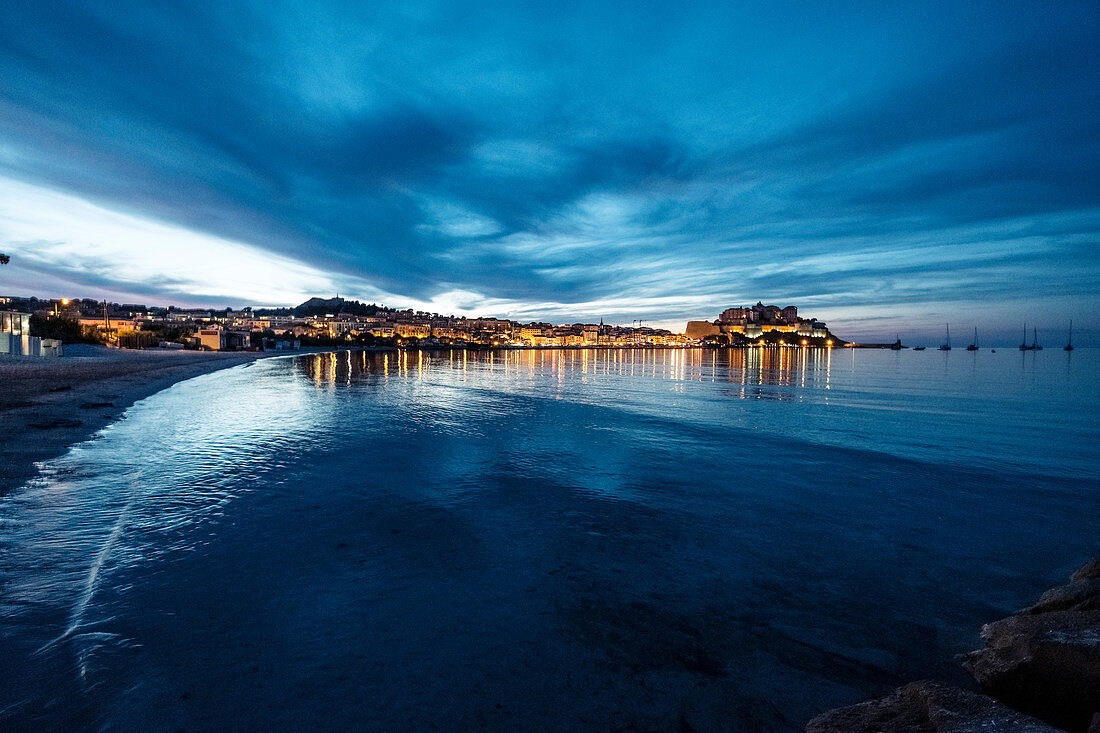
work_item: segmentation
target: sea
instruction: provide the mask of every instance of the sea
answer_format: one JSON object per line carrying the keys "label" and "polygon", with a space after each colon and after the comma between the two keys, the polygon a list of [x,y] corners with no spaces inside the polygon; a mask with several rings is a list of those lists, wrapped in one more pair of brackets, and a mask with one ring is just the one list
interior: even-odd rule
{"label": "sea", "polygon": [[737,350],[574,350],[342,352],[267,359],[182,382],[131,407],[120,421],[41,467],[41,477],[0,499],[0,728],[7,730],[335,730],[419,731],[800,730],[813,715],[928,677],[967,686],[955,656],[978,647],[980,626],[1027,605],[1100,549],[1100,351],[902,351],[763,347]]}

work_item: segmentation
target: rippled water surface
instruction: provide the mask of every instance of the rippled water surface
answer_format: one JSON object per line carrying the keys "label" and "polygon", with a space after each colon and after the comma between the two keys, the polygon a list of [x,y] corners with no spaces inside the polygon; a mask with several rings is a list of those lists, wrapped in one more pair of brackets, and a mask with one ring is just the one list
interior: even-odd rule
{"label": "rippled water surface", "polygon": [[1097,549],[1100,354],[761,350],[740,351],[579,351],[346,353],[268,360],[183,382],[130,408],[124,420],[44,467],[43,478],[0,500],[0,727],[10,729],[297,730],[306,727],[389,730],[463,729],[576,730],[707,728],[722,723],[748,730],[797,730],[813,714],[926,676],[963,681],[951,657],[976,645],[979,625],[1026,603]]}

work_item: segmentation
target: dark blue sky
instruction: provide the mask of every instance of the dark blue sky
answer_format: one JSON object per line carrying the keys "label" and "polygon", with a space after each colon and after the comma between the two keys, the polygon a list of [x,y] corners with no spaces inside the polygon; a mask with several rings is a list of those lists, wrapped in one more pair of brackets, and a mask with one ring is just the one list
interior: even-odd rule
{"label": "dark blue sky", "polygon": [[856,335],[970,324],[1013,332],[1025,318],[1052,332],[1074,317],[1083,333],[1100,314],[1100,4],[1093,2],[600,3],[269,2],[100,4],[7,0],[0,6],[0,249],[14,256],[0,276],[3,293],[126,298],[158,303],[261,304],[331,293],[446,311],[551,319],[645,320],[671,326],[749,302],[795,303]]}

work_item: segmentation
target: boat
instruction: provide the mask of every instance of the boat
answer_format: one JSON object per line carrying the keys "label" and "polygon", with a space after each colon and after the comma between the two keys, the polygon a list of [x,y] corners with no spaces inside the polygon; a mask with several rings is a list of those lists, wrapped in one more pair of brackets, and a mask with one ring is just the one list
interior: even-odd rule
{"label": "boat", "polygon": [[900,350],[903,348],[900,337],[898,333],[897,340],[888,347],[891,350],[896,350],[894,351]]}
{"label": "boat", "polygon": [[1036,351],[1041,350],[1044,348],[1038,344],[1037,339],[1037,331],[1033,326],[1033,342],[1030,348]]}
{"label": "boat", "polygon": [[950,339],[949,324],[947,324],[946,332],[946,336],[945,343],[940,345],[939,350],[944,351],[951,351]]}
{"label": "boat", "polygon": [[922,351],[926,349],[926,347],[924,346],[917,346],[912,348],[915,351]]}
{"label": "boat", "polygon": [[1035,347],[1029,347],[1026,343],[1026,322],[1023,328],[1023,339],[1019,347],[1019,351],[1023,351],[1031,350]]}
{"label": "boat", "polygon": [[1072,321],[1071,319],[1069,329],[1069,337],[1067,343],[1068,344],[1064,347],[1064,351],[1070,352],[1074,350],[1072,343]]}
{"label": "boat", "polygon": [[974,333],[974,339],[973,343],[967,346],[966,349],[968,351],[975,351],[979,350],[977,336],[977,331],[975,326]]}

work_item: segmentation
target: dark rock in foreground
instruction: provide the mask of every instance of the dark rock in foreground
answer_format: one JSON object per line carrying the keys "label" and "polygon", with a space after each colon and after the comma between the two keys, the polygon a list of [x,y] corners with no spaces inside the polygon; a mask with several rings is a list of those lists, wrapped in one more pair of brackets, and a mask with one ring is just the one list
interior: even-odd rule
{"label": "dark rock in foreground", "polygon": [[987,647],[964,656],[963,665],[987,693],[1015,708],[1072,731],[1087,731],[1100,707],[1100,561],[1098,557],[1076,572],[1067,585],[1050,590],[1034,605],[1011,617],[986,625],[981,631]]}
{"label": "dark rock in foreground", "polygon": [[807,733],[973,733],[981,731],[995,731],[999,733],[1052,733],[1055,729],[1037,720],[1010,709],[989,697],[964,691],[948,685],[926,681],[909,684],[896,690],[886,697],[827,712],[810,721],[806,729]]}
{"label": "dark rock in foreground", "polygon": [[1100,555],[1098,555],[1080,568],[1071,576],[1071,582],[1076,581],[1090,579],[1100,579]]}

